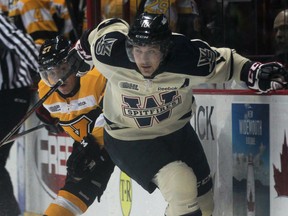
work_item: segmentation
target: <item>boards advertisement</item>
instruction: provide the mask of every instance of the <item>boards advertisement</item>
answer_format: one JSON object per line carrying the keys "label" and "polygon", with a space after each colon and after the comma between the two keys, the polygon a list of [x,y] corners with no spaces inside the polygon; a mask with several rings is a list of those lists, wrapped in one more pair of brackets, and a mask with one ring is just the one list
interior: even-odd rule
{"label": "boards advertisement", "polygon": [[[213,216],[266,216],[280,216],[287,215],[288,195],[287,183],[288,175],[288,147],[287,143],[288,119],[287,111],[288,103],[288,95],[264,95],[222,94],[196,93],[197,108],[191,122],[201,140],[209,162],[214,183],[214,195],[215,207]],[[20,202],[25,215],[42,215],[46,208],[55,197],[58,190],[64,183],[66,172],[65,163],[71,152],[73,140],[65,135],[53,136],[44,129],[28,135],[22,140],[17,141],[20,146],[13,146],[12,155],[7,163],[10,171],[14,187],[14,192]],[[88,216],[104,215],[109,216],[153,216],[164,215],[166,203],[158,190],[151,194],[142,189],[136,182],[116,168],[115,169],[99,204],[96,200],[83,215]],[[32,116],[25,124],[25,128],[30,128],[39,123],[36,117]]]}

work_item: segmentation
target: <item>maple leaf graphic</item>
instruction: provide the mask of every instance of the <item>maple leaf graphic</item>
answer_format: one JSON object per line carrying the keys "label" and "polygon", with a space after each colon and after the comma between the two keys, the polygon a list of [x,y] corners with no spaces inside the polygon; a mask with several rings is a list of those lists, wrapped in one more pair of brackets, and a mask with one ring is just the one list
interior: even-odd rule
{"label": "maple leaf graphic", "polygon": [[273,164],[274,175],[274,179],[275,183],[274,187],[279,197],[280,196],[288,196],[288,183],[287,185],[288,179],[288,149],[286,137],[286,133],[285,131],[284,138],[284,142],[282,146],[282,153],[280,153],[280,159],[281,165],[280,170]]}

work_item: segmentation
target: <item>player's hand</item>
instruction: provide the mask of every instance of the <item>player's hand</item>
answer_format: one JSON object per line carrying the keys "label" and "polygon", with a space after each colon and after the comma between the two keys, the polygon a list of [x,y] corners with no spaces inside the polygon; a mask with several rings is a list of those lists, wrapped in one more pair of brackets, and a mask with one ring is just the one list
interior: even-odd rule
{"label": "player's hand", "polygon": [[283,89],[287,87],[288,76],[288,72],[285,69],[283,65],[277,62],[266,63],[264,64],[257,62],[255,62],[251,67],[248,73],[248,77],[246,83],[247,85],[250,89],[258,91],[260,93],[267,93],[274,90],[278,90]]}
{"label": "player's hand", "polygon": [[45,128],[50,132],[48,133],[57,134],[64,132],[63,128],[59,125],[59,119],[51,117],[51,116],[47,109],[42,105],[35,111],[36,115],[41,122],[45,125]]}
{"label": "player's hand", "polygon": [[76,76],[80,76],[79,77],[83,76],[89,71],[93,68],[93,63],[90,48],[90,44],[89,46],[88,39],[89,31],[86,31],[76,43],[74,47],[69,51],[68,55],[67,60],[70,65],[72,69],[76,71]]}
{"label": "player's hand", "polygon": [[97,166],[105,161],[105,158],[101,156],[101,151],[98,144],[93,136],[94,135],[88,134],[81,142],[81,143],[75,141],[73,145],[73,148],[72,152],[67,161],[67,171],[69,176],[74,179],[75,182],[81,181],[81,180],[89,175],[95,168]]}

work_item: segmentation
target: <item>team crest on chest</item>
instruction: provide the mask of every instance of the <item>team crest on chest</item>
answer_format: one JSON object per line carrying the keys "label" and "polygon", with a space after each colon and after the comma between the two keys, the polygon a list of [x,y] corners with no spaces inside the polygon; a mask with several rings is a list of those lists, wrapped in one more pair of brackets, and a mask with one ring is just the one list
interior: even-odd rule
{"label": "team crest on chest", "polygon": [[127,96],[123,95],[122,98],[123,103],[122,107],[123,115],[130,118],[134,119],[139,128],[151,127],[154,123],[154,121],[159,122],[163,121],[166,119],[170,118],[174,108],[175,108],[182,103],[182,99],[177,90],[169,92],[160,93],[158,98],[154,95],[148,96],[142,99],[138,97]]}

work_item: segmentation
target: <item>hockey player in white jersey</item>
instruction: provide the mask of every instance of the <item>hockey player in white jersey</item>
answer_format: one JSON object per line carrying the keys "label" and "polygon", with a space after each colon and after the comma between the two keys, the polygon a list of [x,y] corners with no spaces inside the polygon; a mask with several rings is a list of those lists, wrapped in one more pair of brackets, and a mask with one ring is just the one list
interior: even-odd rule
{"label": "hockey player in white jersey", "polygon": [[279,63],[264,64],[253,62],[241,56],[231,49],[210,47],[206,42],[199,40],[190,40],[182,35],[171,33],[166,17],[162,15],[142,13],[130,27],[123,19],[110,19],[102,21],[96,28],[86,31],[68,55],[68,60],[74,68],[78,68],[78,75],[83,76],[88,68],[94,65],[108,80],[105,93],[104,106],[104,113],[106,120],[104,136],[104,145],[115,164],[137,182],[146,190],[151,193],[158,187],[168,204],[166,211],[166,216],[177,216],[181,215],[192,216],[211,216],[213,211],[213,204],[212,183],[209,166],[200,141],[190,124],[194,99],[192,92],[192,87],[204,83],[221,83],[233,79],[246,82],[249,88],[265,93],[277,89],[284,88],[287,78],[287,74]]}

